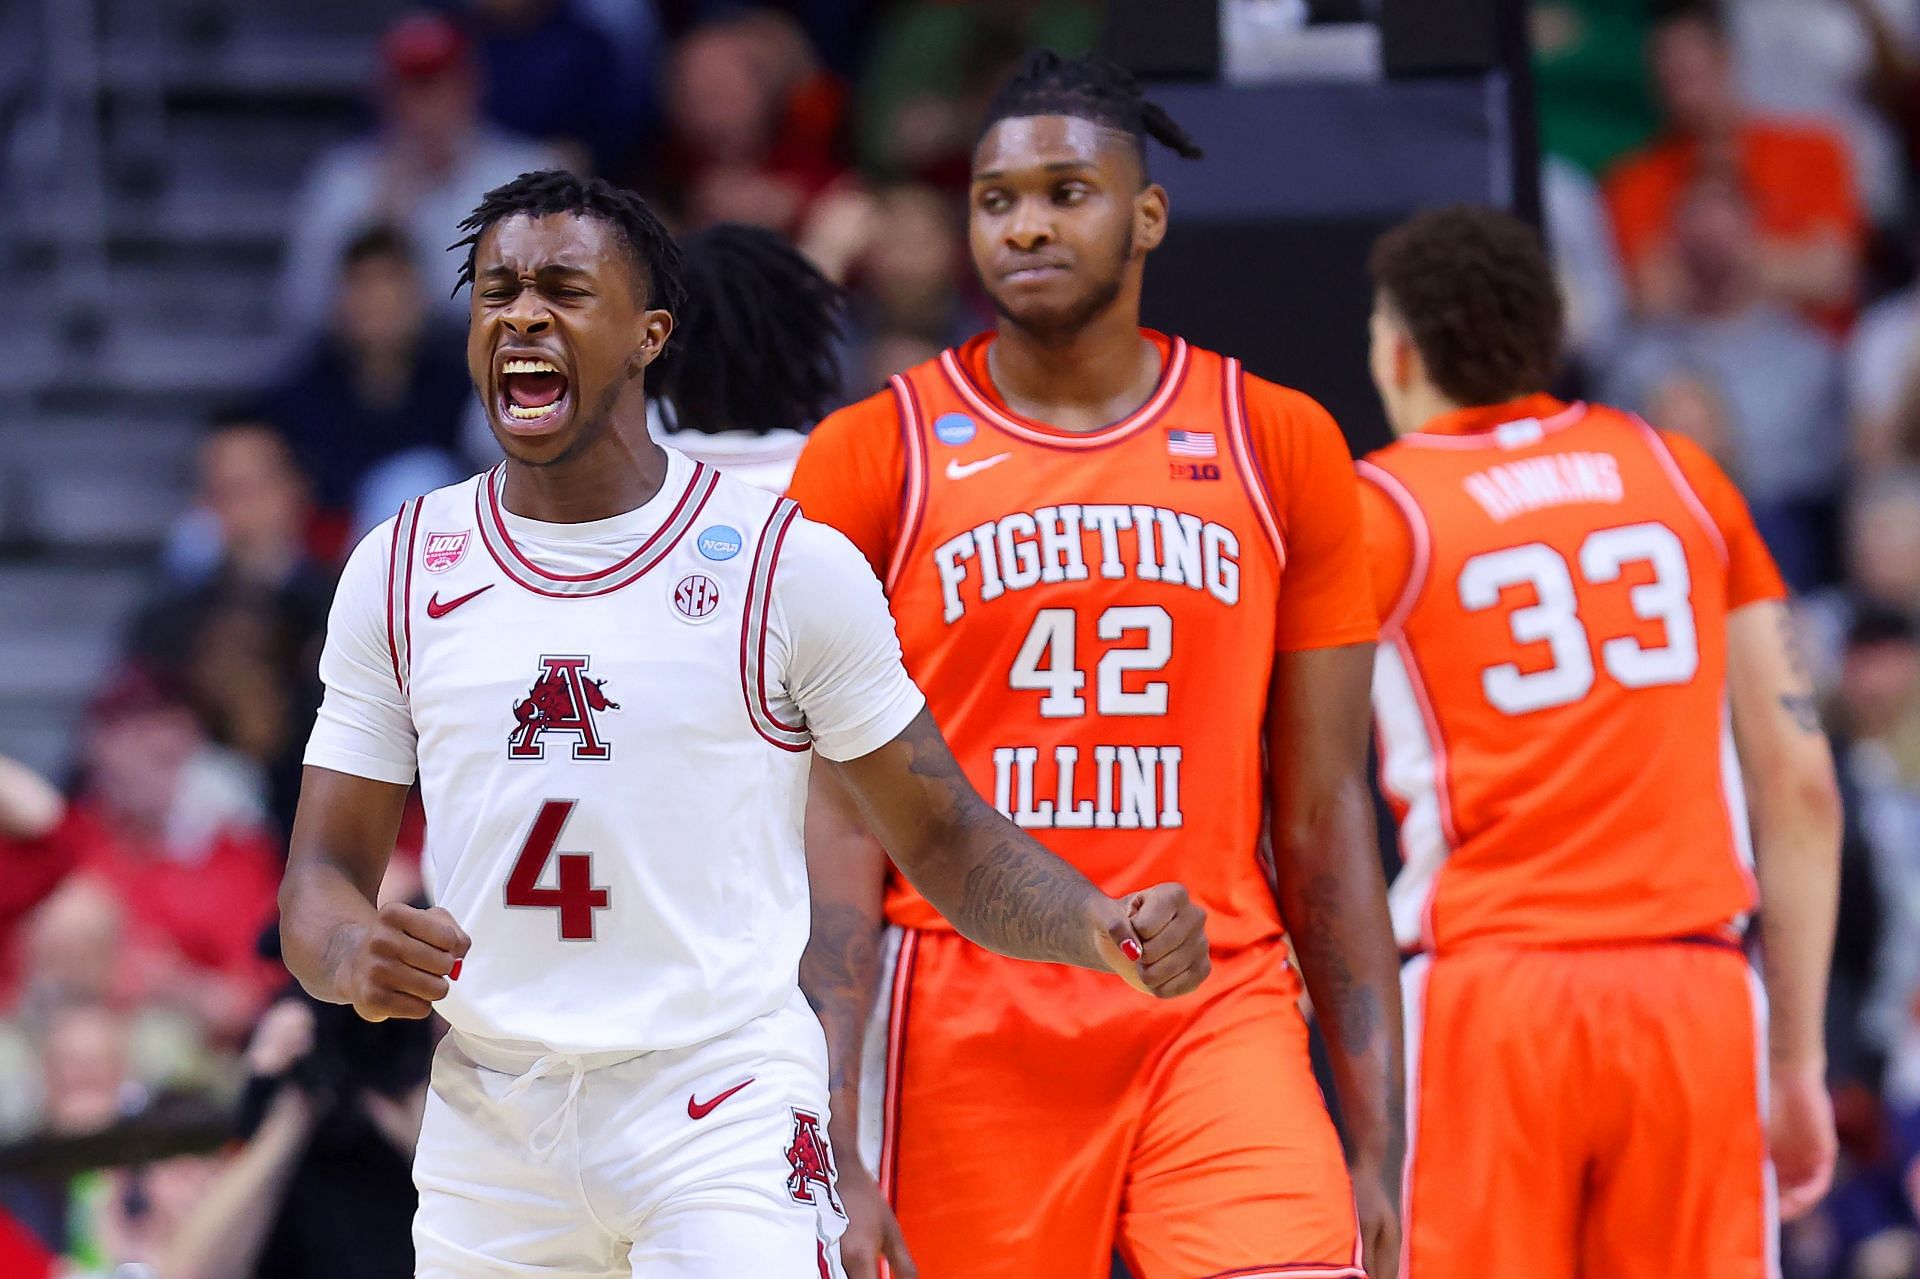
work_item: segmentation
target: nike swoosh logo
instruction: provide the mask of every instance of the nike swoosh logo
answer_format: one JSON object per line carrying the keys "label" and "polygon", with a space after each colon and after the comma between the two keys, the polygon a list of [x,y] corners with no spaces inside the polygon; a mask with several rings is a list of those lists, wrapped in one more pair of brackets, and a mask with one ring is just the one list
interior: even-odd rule
{"label": "nike swoosh logo", "polygon": [[704,1103],[699,1101],[694,1096],[690,1096],[687,1111],[690,1118],[696,1120],[702,1119],[724,1102],[753,1083],[755,1079],[751,1077],[741,1083],[727,1089]]}
{"label": "nike swoosh logo", "polygon": [[466,594],[442,603],[439,599],[436,591],[428,601],[426,610],[430,618],[438,619],[490,589],[496,584],[489,583]]}
{"label": "nike swoosh logo", "polygon": [[1011,452],[1004,452],[969,463],[963,463],[956,459],[949,459],[945,471],[947,478],[951,480],[961,480],[997,465],[1011,458]]}

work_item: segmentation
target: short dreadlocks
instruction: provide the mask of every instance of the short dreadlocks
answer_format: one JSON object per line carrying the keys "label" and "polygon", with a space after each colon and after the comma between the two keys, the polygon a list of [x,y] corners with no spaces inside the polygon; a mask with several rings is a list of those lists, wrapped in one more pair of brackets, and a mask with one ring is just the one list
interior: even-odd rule
{"label": "short dreadlocks", "polygon": [[528,172],[487,192],[479,205],[458,227],[467,234],[450,248],[467,250],[454,291],[473,284],[478,240],[495,224],[514,215],[545,216],[565,213],[600,219],[618,230],[635,264],[643,273],[649,287],[645,305],[678,315],[685,301],[680,250],[661,221],[638,195],[595,177],[583,177],[562,169]]}
{"label": "short dreadlocks", "polygon": [[980,136],[1004,118],[1059,115],[1084,119],[1131,136],[1145,165],[1147,137],[1156,140],[1186,160],[1202,158],[1201,146],[1157,104],[1145,99],[1136,77],[1115,63],[1093,57],[1067,58],[1048,48],[1031,52],[1022,68],[1000,89],[989,106]]}
{"label": "short dreadlocks", "polygon": [[689,236],[685,243],[686,309],[678,313],[660,393],[670,405],[673,429],[703,431],[799,429],[810,426],[842,402],[839,346],[843,331],[844,298],[840,290],[772,230],[723,223]]}

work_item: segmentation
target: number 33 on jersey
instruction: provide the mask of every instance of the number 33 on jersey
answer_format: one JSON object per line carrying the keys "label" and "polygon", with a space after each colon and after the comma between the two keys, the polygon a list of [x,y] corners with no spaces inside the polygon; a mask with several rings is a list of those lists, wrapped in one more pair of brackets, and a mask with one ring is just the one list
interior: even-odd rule
{"label": "number 33 on jersey", "polygon": [[1785,592],[1734,486],[1698,448],[1609,408],[1562,405],[1543,396],[1481,422],[1501,409],[1462,412],[1372,455],[1360,468],[1384,632],[1374,692],[1386,790],[1400,811],[1405,870],[1392,892],[1401,943],[1436,948],[1488,937],[1543,944],[1712,933],[1751,908],[1753,893],[1744,804],[1724,706],[1729,611]]}

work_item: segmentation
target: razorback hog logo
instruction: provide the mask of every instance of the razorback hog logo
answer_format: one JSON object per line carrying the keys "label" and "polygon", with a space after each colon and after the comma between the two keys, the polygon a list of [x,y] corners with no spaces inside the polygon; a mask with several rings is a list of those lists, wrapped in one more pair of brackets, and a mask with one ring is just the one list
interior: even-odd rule
{"label": "razorback hog logo", "polygon": [[594,717],[600,712],[620,710],[620,706],[604,693],[604,681],[590,679],[584,674],[591,660],[586,656],[541,656],[541,671],[527,696],[515,703],[513,710],[516,725],[509,738],[509,757],[516,760],[545,758],[545,733],[573,734],[572,755],[575,760],[603,760],[611,758],[611,744],[601,736]]}
{"label": "razorback hog logo", "polygon": [[794,1108],[794,1135],[785,1153],[792,1169],[786,1183],[791,1198],[800,1204],[815,1205],[822,1196],[835,1213],[845,1216],[835,1188],[835,1171],[829,1142],[821,1130],[819,1116]]}

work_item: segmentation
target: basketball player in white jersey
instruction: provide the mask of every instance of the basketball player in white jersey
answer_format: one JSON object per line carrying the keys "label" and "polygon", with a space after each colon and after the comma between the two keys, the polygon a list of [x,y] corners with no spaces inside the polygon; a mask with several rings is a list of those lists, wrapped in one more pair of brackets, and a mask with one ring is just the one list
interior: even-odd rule
{"label": "basketball player in white jersey", "polygon": [[[651,442],[643,371],[663,353],[681,297],[674,243],[638,198],[594,179],[531,173],[490,193],[469,221],[470,368],[507,461],[491,472],[409,502],[353,552],[338,590],[321,667],[327,690],[310,745],[282,901],[286,962],[310,992],[374,1019],[442,1014],[447,1021],[416,1161],[418,1276],[433,1279],[545,1275],[553,1279],[837,1279],[841,1218],[827,1136],[825,1041],[796,984],[810,914],[801,833],[811,748],[843,781],[903,871],[967,936],[1006,954],[1108,970],[1163,998],[1193,990],[1209,971],[1202,914],[1174,884],[1111,899],[1001,818],[968,787],[906,673],[878,583],[851,544],[782,501]],[[373,902],[416,768],[426,810],[430,911]]]}

